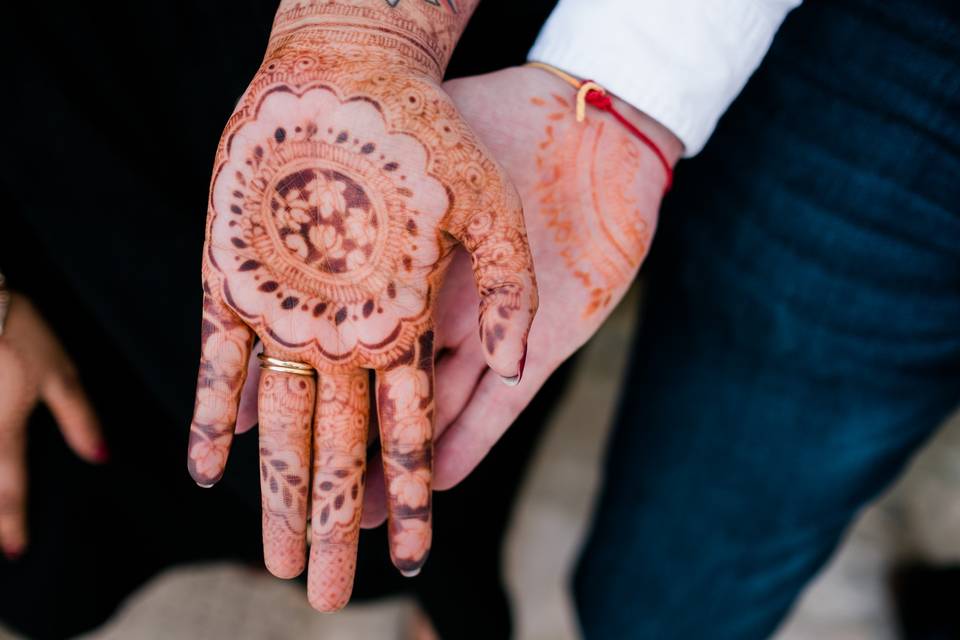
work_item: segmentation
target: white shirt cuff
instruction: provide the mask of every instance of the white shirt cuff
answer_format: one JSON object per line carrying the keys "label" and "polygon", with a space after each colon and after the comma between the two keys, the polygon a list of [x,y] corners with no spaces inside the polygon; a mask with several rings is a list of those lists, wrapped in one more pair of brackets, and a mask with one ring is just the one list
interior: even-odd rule
{"label": "white shirt cuff", "polygon": [[686,158],[700,152],[719,120],[760,63],[784,17],[800,0],[560,0],[529,54],[529,60],[547,63],[581,78],[592,80],[667,127],[684,143]]}

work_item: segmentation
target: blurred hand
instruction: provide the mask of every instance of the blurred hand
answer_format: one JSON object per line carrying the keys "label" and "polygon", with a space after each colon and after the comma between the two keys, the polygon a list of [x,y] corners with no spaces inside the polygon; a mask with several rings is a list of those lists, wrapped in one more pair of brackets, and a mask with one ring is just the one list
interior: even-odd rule
{"label": "blurred hand", "polygon": [[[524,206],[527,228],[541,292],[541,306],[529,337],[530,354],[520,387],[510,390],[484,370],[483,354],[473,338],[471,311],[476,296],[467,284],[470,262],[461,253],[455,256],[438,305],[438,375],[435,486],[439,491],[456,485],[478,464],[534,396],[552,372],[595,333],[625,293],[639,269],[653,237],[666,178],[664,168],[651,150],[609,115],[588,107],[586,122],[576,123],[574,89],[548,72],[531,68],[514,68],[492,74],[447,82],[444,87],[519,189]],[[659,145],[672,163],[682,152],[681,142],[657,123],[618,100],[615,107]],[[385,514],[381,479],[371,472],[363,521],[364,526],[378,526]]]}
{"label": "blurred hand", "polygon": [[[417,573],[431,545],[431,477],[434,410],[434,306],[450,256],[459,241],[470,254],[474,272],[466,286],[481,294],[470,313],[476,341],[476,303],[480,306],[481,360],[499,377],[516,380],[538,298],[519,198],[498,164],[486,152],[438,83],[439,71],[416,47],[386,47],[380,34],[409,28],[384,7],[376,18],[391,30],[344,27],[336,21],[356,20],[355,8],[317,3],[305,19],[299,8],[279,15],[265,60],[227,125],[217,155],[211,188],[203,268],[204,306],[200,373],[189,447],[189,470],[199,485],[210,486],[222,476],[235,425],[253,340],[259,338],[268,357],[311,365],[317,379],[274,370],[261,372],[258,399],[264,550],[266,567],[278,577],[295,577],[305,568],[308,503],[312,528],[308,583],[309,602],[321,611],[344,607],[352,589],[365,477],[370,395],[368,370],[376,371],[376,397],[383,454],[391,558],[405,576]],[[408,33],[403,42],[423,34]]]}
{"label": "blurred hand", "polygon": [[13,559],[20,555],[27,545],[26,502],[27,491],[26,452],[26,431],[28,419],[39,400],[46,403],[60,427],[67,444],[81,458],[92,463],[106,462],[107,452],[95,414],[80,385],[75,367],[48,326],[26,297],[14,293],[4,332],[0,339],[0,546],[7,557]]}

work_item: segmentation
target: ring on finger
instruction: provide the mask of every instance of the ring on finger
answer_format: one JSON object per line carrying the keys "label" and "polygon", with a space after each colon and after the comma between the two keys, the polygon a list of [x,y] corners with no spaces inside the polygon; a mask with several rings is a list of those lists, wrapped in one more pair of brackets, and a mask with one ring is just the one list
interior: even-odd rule
{"label": "ring on finger", "polygon": [[315,369],[311,366],[307,364],[293,361],[287,361],[271,357],[262,353],[257,356],[260,361],[260,368],[279,372],[311,377],[315,377],[316,373]]}

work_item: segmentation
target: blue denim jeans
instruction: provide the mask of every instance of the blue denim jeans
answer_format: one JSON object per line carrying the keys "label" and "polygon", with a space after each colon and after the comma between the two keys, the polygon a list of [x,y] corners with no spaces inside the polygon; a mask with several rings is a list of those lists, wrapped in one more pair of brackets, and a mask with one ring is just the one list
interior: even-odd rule
{"label": "blue denim jeans", "polygon": [[960,400],[960,28],[955,3],[890,0],[809,0],[785,22],[763,66],[722,121],[705,152],[678,167],[675,190],[666,200],[648,269],[649,287],[619,415],[605,467],[605,484],[595,521],[575,576],[575,593],[582,626],[587,638],[746,639],[769,637],[804,586],[825,562],[857,511],[894,480],[908,459]]}

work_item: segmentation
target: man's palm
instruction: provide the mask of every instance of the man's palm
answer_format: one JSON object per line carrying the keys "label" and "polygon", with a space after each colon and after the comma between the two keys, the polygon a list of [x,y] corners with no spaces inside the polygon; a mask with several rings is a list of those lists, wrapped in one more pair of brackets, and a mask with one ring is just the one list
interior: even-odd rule
{"label": "man's palm", "polygon": [[[538,69],[510,69],[490,75],[449,82],[445,88],[493,155],[498,158],[520,192],[541,295],[540,310],[529,337],[529,356],[520,388],[511,390],[485,371],[483,355],[474,338],[476,295],[470,286],[470,259],[459,251],[455,256],[438,307],[438,347],[443,356],[437,363],[438,379],[444,381],[437,394],[438,409],[435,484],[438,489],[450,488],[468,475],[525,407],[554,370],[592,336],[622,298],[636,274],[652,240],[665,178],[662,164],[627,130],[609,116],[592,111],[584,123],[575,122],[575,93],[566,84]],[[365,526],[375,526],[384,518],[382,480],[371,477],[363,521]],[[667,151],[675,158],[679,151],[678,143]]]}

